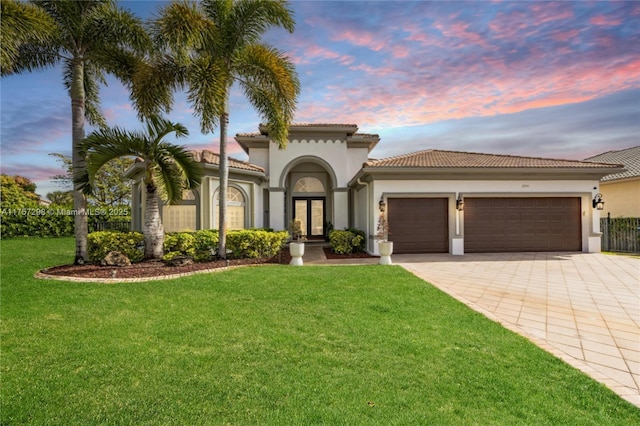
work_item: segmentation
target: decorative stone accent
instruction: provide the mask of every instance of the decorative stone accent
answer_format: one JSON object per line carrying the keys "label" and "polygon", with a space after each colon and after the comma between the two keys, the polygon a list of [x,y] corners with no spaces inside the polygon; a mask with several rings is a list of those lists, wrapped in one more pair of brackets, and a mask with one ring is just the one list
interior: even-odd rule
{"label": "decorative stone accent", "polygon": [[131,265],[130,259],[124,254],[118,251],[110,251],[105,257],[105,258],[101,260],[101,266],[115,266],[122,267]]}
{"label": "decorative stone accent", "polygon": [[166,262],[169,266],[185,266],[190,265],[194,263],[192,258],[188,256],[175,256],[170,260]]}

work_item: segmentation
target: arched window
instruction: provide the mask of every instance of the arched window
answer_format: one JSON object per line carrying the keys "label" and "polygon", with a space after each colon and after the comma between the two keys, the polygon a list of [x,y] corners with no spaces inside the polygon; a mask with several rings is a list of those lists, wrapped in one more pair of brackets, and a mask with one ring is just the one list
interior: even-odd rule
{"label": "arched window", "polygon": [[[226,221],[228,230],[245,229],[245,210],[246,202],[243,193],[238,189],[234,187],[228,187],[227,192],[227,216]],[[219,198],[219,191],[216,200],[216,215],[218,214]]]}
{"label": "arched window", "polygon": [[320,193],[324,192],[324,187],[322,183],[318,178],[312,177],[304,177],[299,179],[296,183],[294,187],[293,192],[298,193]]}

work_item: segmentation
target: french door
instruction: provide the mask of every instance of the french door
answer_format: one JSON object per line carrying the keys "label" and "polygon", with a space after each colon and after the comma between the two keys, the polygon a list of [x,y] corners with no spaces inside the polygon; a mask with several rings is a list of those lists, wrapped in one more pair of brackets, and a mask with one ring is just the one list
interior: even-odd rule
{"label": "french door", "polygon": [[293,211],[294,215],[294,219],[299,219],[302,223],[302,232],[309,239],[315,239],[324,238],[324,221],[325,197],[293,197],[294,208]]}

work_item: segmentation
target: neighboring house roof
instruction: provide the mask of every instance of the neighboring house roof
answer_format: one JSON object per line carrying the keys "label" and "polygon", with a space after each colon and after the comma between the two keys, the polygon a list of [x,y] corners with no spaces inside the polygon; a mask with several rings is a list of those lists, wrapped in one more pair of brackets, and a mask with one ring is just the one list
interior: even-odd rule
{"label": "neighboring house roof", "polygon": [[611,174],[606,176],[601,179],[602,182],[640,177],[640,146],[636,146],[631,148],[615,151],[610,151],[585,159],[585,161],[590,161],[616,163],[624,165],[626,172]]}
{"label": "neighboring house roof", "polygon": [[[191,151],[196,161],[202,162],[207,164],[220,165],[220,157],[219,153],[215,153],[206,149],[201,151]],[[264,168],[254,165],[250,163],[234,159],[229,157],[228,162],[230,168],[264,173],[265,172]]]}
{"label": "neighboring house roof", "polygon": [[373,159],[365,163],[364,167],[372,167],[433,168],[590,168],[602,168],[623,167],[616,164],[554,159],[478,153],[436,150],[426,150],[377,160]]}

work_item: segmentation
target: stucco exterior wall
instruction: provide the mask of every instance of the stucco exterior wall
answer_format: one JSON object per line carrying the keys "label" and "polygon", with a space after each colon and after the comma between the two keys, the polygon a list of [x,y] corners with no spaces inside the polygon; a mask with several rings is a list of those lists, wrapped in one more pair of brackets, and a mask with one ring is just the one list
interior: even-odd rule
{"label": "stucco exterior wall", "polygon": [[270,143],[269,148],[269,154],[270,158],[269,171],[270,187],[281,187],[284,181],[287,169],[294,162],[299,163],[301,158],[315,157],[324,160],[325,163],[329,165],[335,175],[337,187],[346,187],[348,181],[354,174],[348,175],[347,171],[354,166],[349,164],[350,157],[347,153],[347,146],[346,142],[338,140],[329,140],[317,139],[301,140],[293,139],[284,150],[279,150],[275,144]]}
{"label": "stucco exterior wall", "polygon": [[600,183],[600,192],[602,193],[605,204],[602,214],[610,213],[612,218],[621,217],[640,217],[640,178],[623,181],[605,182]]}
{"label": "stucco exterior wall", "polygon": [[[369,202],[371,206],[376,205],[381,197],[387,199],[391,197],[440,197],[449,199],[448,209],[449,213],[449,240],[450,254],[462,254],[461,250],[463,246],[464,232],[464,213],[458,212],[455,208],[455,200],[458,194],[468,197],[480,196],[493,197],[532,197],[539,196],[580,197],[581,201],[582,231],[582,252],[600,252],[600,231],[599,224],[600,212],[592,207],[591,201],[598,190],[598,180],[542,180],[538,181],[532,180],[411,180],[404,181],[396,180],[376,180],[370,184],[372,188],[372,197]],[[369,223],[367,232],[372,235],[376,233],[375,223]],[[378,253],[375,243],[373,253]]]}

